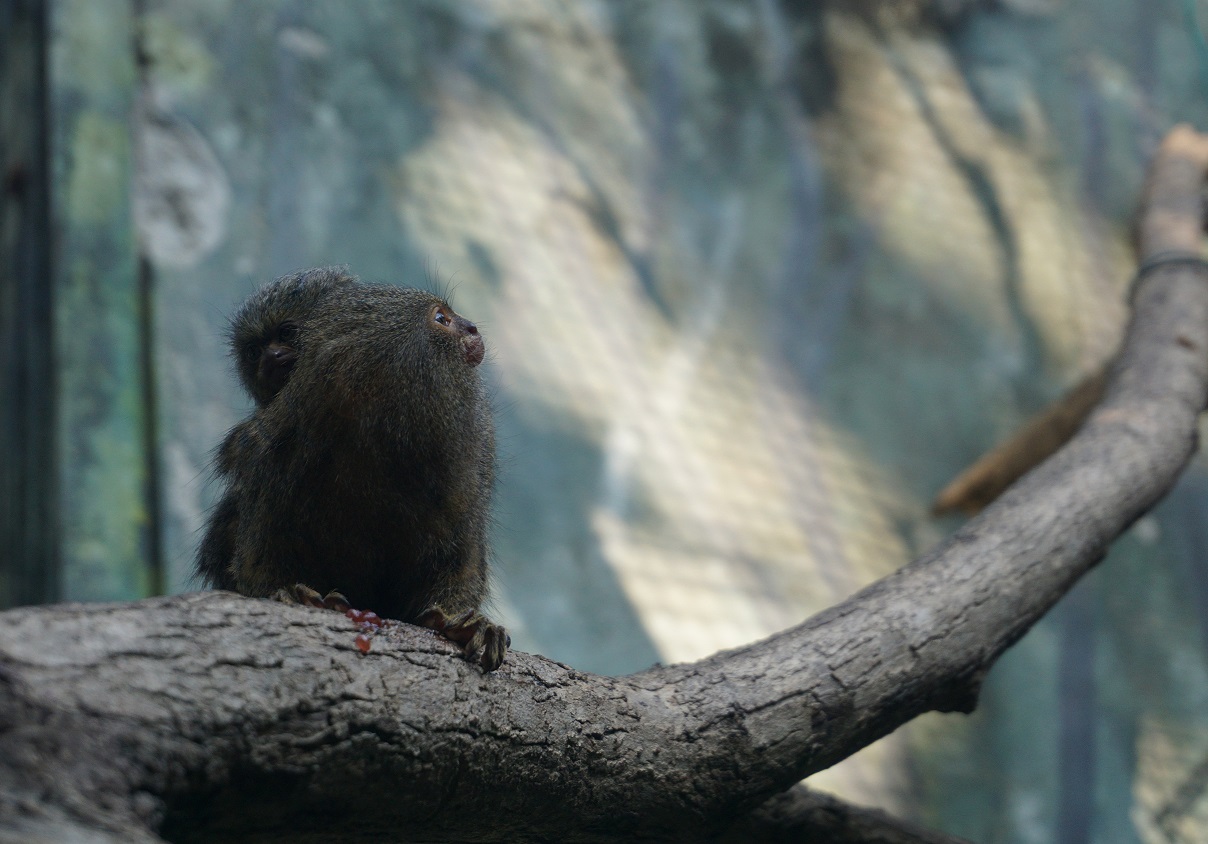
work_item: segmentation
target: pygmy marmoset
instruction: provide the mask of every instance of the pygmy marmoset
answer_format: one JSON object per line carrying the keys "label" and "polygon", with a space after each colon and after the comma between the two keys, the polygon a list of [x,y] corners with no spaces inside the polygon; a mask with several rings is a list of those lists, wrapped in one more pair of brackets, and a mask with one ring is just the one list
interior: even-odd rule
{"label": "pygmy marmoset", "polygon": [[217,451],[216,470],[227,490],[213,511],[198,553],[197,572],[211,585],[265,598],[298,587],[325,592],[337,590],[385,616],[432,627],[461,645],[489,671],[499,666],[510,642],[505,630],[479,614],[487,592],[489,508],[494,476],[494,432],[489,400],[477,369],[486,349],[476,326],[456,313],[441,297],[419,289],[361,283],[339,268],[322,268],[282,277],[254,294],[232,319],[232,352],[242,381],[258,407],[231,431]]}

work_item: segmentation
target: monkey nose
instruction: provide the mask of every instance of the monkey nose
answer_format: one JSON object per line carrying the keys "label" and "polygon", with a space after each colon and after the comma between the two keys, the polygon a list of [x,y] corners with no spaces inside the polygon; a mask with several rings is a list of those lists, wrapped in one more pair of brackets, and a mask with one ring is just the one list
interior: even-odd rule
{"label": "monkey nose", "polygon": [[462,339],[462,346],[466,363],[471,366],[475,366],[482,362],[485,355],[485,343],[475,330],[472,334]]}

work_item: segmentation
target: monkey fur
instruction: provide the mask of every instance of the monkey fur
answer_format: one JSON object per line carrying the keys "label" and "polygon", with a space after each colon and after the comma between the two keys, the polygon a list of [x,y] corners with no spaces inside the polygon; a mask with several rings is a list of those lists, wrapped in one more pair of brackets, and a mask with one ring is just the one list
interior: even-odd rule
{"label": "monkey fur", "polygon": [[[242,385],[259,408],[267,405],[283,387],[306,341],[301,337],[301,328],[315,308],[335,290],[353,284],[356,279],[337,269],[296,273],[264,286],[244,303],[231,320],[229,334],[232,357]],[[233,468],[238,459],[236,446],[250,437],[254,424],[250,417],[234,429],[218,451],[216,466],[218,475],[228,478],[228,488],[213,512],[197,558],[197,572],[211,587],[235,591],[237,587],[232,569],[238,526],[240,495],[233,482]]]}
{"label": "monkey fur", "polygon": [[311,270],[279,279],[252,296],[232,320],[231,343],[241,380],[258,406],[230,432],[216,453],[216,473],[227,485],[199,548],[197,572],[213,586],[265,598],[292,589],[339,591],[361,605],[371,605],[381,615],[432,627],[459,644],[489,672],[500,665],[510,641],[505,631],[478,612],[487,594],[489,508],[495,471],[494,432],[488,396],[477,370],[486,350],[478,329],[435,294],[416,289],[361,283],[337,267]]}

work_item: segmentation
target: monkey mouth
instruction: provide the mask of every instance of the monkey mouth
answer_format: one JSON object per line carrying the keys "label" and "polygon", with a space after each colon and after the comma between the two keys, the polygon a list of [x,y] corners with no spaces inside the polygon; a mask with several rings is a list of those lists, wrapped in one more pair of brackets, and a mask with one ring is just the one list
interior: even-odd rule
{"label": "monkey mouth", "polygon": [[296,353],[283,354],[279,353],[271,355],[266,353],[260,364],[260,378],[268,387],[271,395],[278,393],[285,385],[297,360]]}
{"label": "monkey mouth", "polygon": [[461,343],[464,356],[466,363],[471,366],[476,366],[481,363],[485,355],[485,344],[480,335],[470,335],[463,338]]}

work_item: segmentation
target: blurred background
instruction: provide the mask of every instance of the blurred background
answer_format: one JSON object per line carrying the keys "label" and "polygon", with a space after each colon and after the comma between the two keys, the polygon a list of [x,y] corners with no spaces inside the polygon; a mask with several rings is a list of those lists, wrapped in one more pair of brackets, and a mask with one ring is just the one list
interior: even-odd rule
{"label": "blurred background", "polygon": [[[64,600],[126,600],[199,588],[190,571],[200,528],[217,492],[207,469],[212,447],[250,409],[229,368],[225,318],[258,284],[299,267],[345,263],[364,279],[442,288],[486,336],[500,433],[501,477],[494,535],[497,608],[519,647],[595,672],[618,674],[746,643],[798,622],[924,552],[960,522],[928,516],[929,501],[951,476],[1112,354],[1127,315],[1122,292],[1135,265],[1129,235],[1147,159],[1164,131],[1179,120],[1208,128],[1208,0],[486,0],[328,3],[296,0],[1,0],[0,5],[0,273],[0,606]],[[1200,842],[1208,840],[1208,473],[1200,457],[1172,495],[1116,544],[1107,560],[997,665],[974,716],[929,715],[810,782],[980,842]]]}

